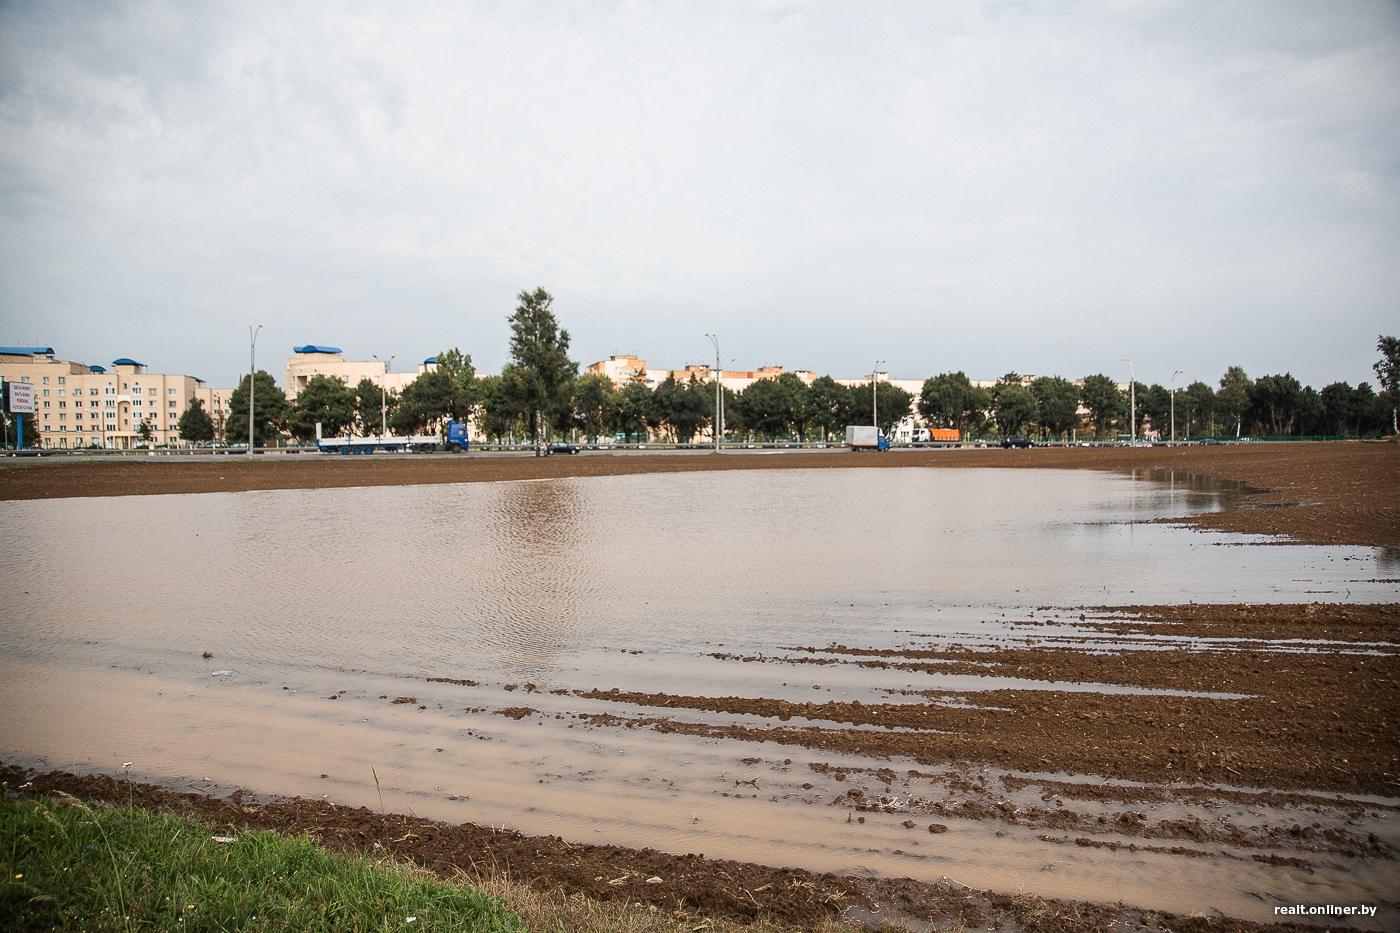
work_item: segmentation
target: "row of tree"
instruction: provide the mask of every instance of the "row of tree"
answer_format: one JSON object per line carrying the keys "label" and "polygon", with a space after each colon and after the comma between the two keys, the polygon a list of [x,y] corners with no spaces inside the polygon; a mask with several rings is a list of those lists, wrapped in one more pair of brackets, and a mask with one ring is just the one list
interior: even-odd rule
{"label": "row of tree", "polygon": [[[616,435],[633,442],[659,436],[685,443],[710,432],[716,411],[715,383],[669,378],[652,389],[641,372],[623,386],[599,375],[583,374],[568,356],[570,334],[558,326],[547,291],[522,292],[511,323],[510,361],[498,375],[477,375],[469,355],[455,348],[438,354],[436,368],[419,376],[400,393],[385,392],[368,378],[353,387],[328,376],[314,376],[290,403],[265,371],[256,373],[255,443],[268,445],[284,432],[303,442],[314,438],[318,422],[326,435],[420,434],[436,430],[447,418],[474,422],[478,436],[495,441],[541,440],[558,436],[597,438]],[[966,436],[1028,433],[1044,437],[1111,436],[1149,428],[1165,436],[1172,432],[1173,393],[1162,385],[1137,383],[1130,394],[1102,373],[1075,382],[1058,376],[1024,379],[1013,371],[988,388],[974,385],[963,372],[948,372],[924,381],[916,412],[930,426],[956,428]],[[1383,391],[1339,381],[1317,391],[1287,373],[1250,378],[1241,367],[1230,367],[1215,387],[1197,380],[1174,394],[1176,435],[1366,435],[1396,429],[1400,341],[1383,336],[1377,344],[1383,359],[1374,366]],[[846,424],[871,424],[877,409],[880,428],[887,433],[912,411],[913,396],[887,381],[847,386],[825,375],[808,384],[789,373],[754,383],[741,392],[721,389],[725,434],[731,438],[826,438],[843,433]],[[246,376],[231,398],[225,439],[235,443],[247,435],[249,382]],[[181,436],[188,440],[211,440],[218,426],[195,404],[180,421]],[[1131,424],[1130,398],[1136,400],[1136,421]]]}

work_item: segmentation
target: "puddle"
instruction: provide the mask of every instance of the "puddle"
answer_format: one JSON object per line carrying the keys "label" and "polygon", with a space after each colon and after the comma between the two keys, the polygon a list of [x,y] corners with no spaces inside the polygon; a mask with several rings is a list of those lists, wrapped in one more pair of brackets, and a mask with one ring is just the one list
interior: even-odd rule
{"label": "puddle", "polygon": [[[1062,642],[1083,651],[1180,646],[1181,640],[1108,635],[1076,617],[1035,607],[1203,602],[1396,601],[1395,554],[1367,548],[1287,546],[1145,522],[1223,507],[1240,489],[1195,478],[1060,471],[858,469],[681,474],[535,482],[0,503],[11,545],[0,556],[9,596],[0,608],[0,755],[13,762],[113,772],[132,760],[134,776],[185,786],[199,777],[269,795],[301,795],[378,808],[372,767],[388,808],[563,837],[834,871],[856,871],[1181,911],[1184,905],[1262,920],[1273,916],[1258,892],[1365,901],[1400,887],[1392,862],[1355,871],[1340,854],[1309,855],[1222,842],[1190,843],[1208,856],[1172,854],[1185,844],[1098,829],[1129,806],[1155,820],[1218,820],[1209,804],[1069,803],[1092,824],[1078,833],[992,819],[947,818],[931,808],[960,800],[1051,807],[1034,789],[948,792],[952,772],[915,779],[896,807],[858,812],[827,766],[858,774],[926,768],[765,742],[741,742],[595,724],[579,716],[665,715],[659,710],[573,696],[589,689],[821,702],[908,703],[994,689],[1197,697],[1225,701],[1242,696],[860,667],[850,656],[822,666],[779,646],[848,644],[880,649],[933,642],[986,648]],[[1319,802],[1307,823],[1400,846],[1395,809]],[[1255,829],[1303,819],[1282,805],[1230,817]],[[775,726],[773,719],[686,711],[690,721]],[[1333,650],[1320,641],[1276,646],[1287,651]]]}

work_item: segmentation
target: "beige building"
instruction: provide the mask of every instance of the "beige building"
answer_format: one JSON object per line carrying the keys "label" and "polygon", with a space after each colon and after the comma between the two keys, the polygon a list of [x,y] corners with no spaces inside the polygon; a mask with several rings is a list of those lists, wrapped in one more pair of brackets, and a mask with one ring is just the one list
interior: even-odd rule
{"label": "beige building", "polygon": [[[624,386],[639,374],[644,374],[647,387],[654,389],[673,375],[678,382],[686,382],[693,377],[702,382],[710,382],[713,378],[713,367],[701,364],[690,364],[679,370],[649,369],[645,361],[634,355],[611,356],[608,360],[596,362],[586,368],[586,374],[606,376],[618,387]],[[780,366],[766,366],[753,371],[722,371],[720,382],[726,388],[735,392],[741,392],[754,382],[779,377],[785,370]],[[815,374],[809,371],[793,371],[808,386],[816,379]]]}
{"label": "beige building", "polygon": [[162,446],[179,444],[178,419],[196,398],[201,400],[219,430],[228,411],[228,401],[233,389],[210,388],[194,376],[147,373],[146,365],[125,357],[112,362],[111,368],[55,359],[53,348],[0,348],[0,374],[7,380],[34,384],[37,410],[35,416],[43,446],[51,448],[101,447],[111,449],[129,449],[146,443],[141,436],[142,424],[149,425],[150,444]]}
{"label": "beige building", "polygon": [[293,400],[308,383],[311,377],[318,374],[338,378],[342,383],[353,387],[366,378],[383,389],[399,392],[423,373],[436,369],[436,357],[429,358],[419,365],[416,372],[389,373],[387,361],[353,361],[344,359],[341,348],[316,345],[293,347],[294,356],[287,360],[284,387],[288,400]]}

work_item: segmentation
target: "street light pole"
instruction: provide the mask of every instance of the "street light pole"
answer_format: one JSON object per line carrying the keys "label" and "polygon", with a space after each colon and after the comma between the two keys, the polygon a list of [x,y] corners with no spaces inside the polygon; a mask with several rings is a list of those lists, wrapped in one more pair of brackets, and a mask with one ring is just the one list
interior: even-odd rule
{"label": "street light pole", "polygon": [[250,365],[249,388],[249,456],[252,457],[254,452],[254,425],[255,375],[256,371],[255,362],[255,345],[257,336],[263,325],[257,325],[256,329],[249,324],[250,336]]}
{"label": "street light pole", "polygon": [[1175,416],[1174,412],[1175,394],[1175,388],[1174,381],[1176,375],[1183,374],[1184,371],[1177,370],[1173,373],[1171,381],[1171,441],[1174,446],[1175,442]]}
{"label": "street light pole", "polygon": [[1120,358],[1121,361],[1129,362],[1130,366],[1130,444],[1135,446],[1136,442],[1135,394],[1135,373],[1132,360],[1128,358]]}
{"label": "street light pole", "polygon": [[721,451],[723,428],[722,401],[722,375],[720,351],[718,343],[717,335],[707,333],[705,336],[712,340],[716,354],[716,361],[714,373],[715,383],[715,413],[713,425],[714,444],[716,453]]}
{"label": "street light pole", "polygon": [[[381,380],[381,438],[387,435],[387,375],[390,369],[392,362],[396,355],[391,355],[387,361],[385,373]],[[372,355],[373,358],[378,360],[377,355]]]}
{"label": "street light pole", "polygon": [[878,426],[878,377],[879,367],[887,361],[875,361],[875,368],[872,374],[872,418],[874,426],[877,428],[877,440],[879,435]]}

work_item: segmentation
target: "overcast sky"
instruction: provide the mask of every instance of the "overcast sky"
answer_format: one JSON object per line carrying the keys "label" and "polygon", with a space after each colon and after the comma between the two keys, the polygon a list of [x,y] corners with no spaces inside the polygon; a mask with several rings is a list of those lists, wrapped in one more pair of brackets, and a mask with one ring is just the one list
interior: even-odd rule
{"label": "overcast sky", "polygon": [[0,344],[53,345],[61,358],[104,364],[121,355],[230,386],[247,366],[248,323],[263,323],[258,362],[278,378],[294,343],[336,344],[354,358],[395,355],[395,371],[453,345],[493,372],[506,360],[509,316],[520,289],[547,288],[580,363],[636,352],[658,369],[714,360],[705,332],[718,332],[726,369],[774,364],[850,377],[882,359],[893,377],[922,378],[950,369],[989,379],[1007,372],[1128,377],[1127,356],[1142,381],[1214,381],[1233,363],[1255,375],[1288,370],[1307,383],[1372,380],[1377,335],[1400,333],[1400,20],[1395,2],[834,3],[238,3],[6,3],[0,7]]}

